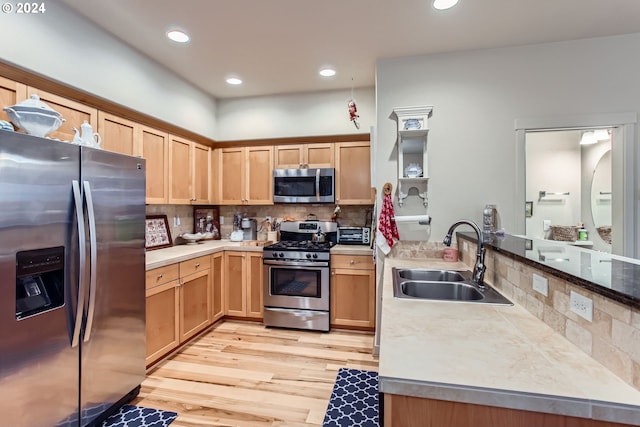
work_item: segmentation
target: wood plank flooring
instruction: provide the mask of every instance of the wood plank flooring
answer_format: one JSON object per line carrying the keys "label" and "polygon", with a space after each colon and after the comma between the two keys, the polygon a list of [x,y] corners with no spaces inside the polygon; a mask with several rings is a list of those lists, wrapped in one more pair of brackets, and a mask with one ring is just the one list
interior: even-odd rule
{"label": "wood plank flooring", "polygon": [[318,426],[322,424],[338,369],[344,367],[378,371],[378,359],[372,355],[373,335],[366,333],[339,331],[327,333],[270,328],[252,322],[224,321],[191,343],[178,353],[158,365],[149,372],[138,397],[132,404],[177,412],[178,416],[170,427],[223,426],[260,427],[267,426]]}

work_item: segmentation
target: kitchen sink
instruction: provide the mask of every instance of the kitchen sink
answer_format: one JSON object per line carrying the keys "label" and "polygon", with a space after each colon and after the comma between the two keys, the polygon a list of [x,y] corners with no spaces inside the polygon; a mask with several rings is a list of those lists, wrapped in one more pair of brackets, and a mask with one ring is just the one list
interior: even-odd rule
{"label": "kitchen sink", "polygon": [[448,301],[510,305],[513,305],[510,301],[486,283],[482,288],[471,280],[472,275],[470,271],[402,268],[394,268],[392,269],[393,275],[394,297],[400,298]]}
{"label": "kitchen sink", "polygon": [[447,270],[439,269],[400,269],[396,269],[396,273],[401,279],[410,280],[430,281],[459,282],[471,279],[471,271],[465,271]]}

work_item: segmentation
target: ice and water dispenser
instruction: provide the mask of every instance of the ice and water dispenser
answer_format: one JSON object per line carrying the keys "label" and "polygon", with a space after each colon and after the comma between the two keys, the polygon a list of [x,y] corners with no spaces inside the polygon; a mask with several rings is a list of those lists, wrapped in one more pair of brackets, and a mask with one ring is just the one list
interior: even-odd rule
{"label": "ice and water dispenser", "polygon": [[27,317],[62,306],[64,302],[64,246],[17,252],[16,257],[16,319],[20,320]]}

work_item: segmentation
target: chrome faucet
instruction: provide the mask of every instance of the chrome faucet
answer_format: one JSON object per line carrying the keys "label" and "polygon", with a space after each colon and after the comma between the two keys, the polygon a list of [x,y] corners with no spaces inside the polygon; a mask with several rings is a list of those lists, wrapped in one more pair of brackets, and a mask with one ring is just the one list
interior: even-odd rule
{"label": "chrome faucet", "polygon": [[484,245],[483,235],[478,225],[472,221],[468,220],[459,220],[450,227],[443,241],[446,246],[450,246],[454,229],[460,225],[466,224],[472,227],[476,232],[478,239],[476,262],[473,271],[473,281],[480,289],[484,289],[483,279],[486,268],[484,261],[485,250]]}

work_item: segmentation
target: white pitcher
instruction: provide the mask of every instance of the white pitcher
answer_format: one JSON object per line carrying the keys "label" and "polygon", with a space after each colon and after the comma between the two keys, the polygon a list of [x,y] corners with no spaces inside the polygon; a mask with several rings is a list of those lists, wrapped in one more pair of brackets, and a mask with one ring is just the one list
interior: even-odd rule
{"label": "white pitcher", "polygon": [[75,144],[83,145],[91,147],[100,148],[101,141],[101,137],[98,133],[94,133],[91,125],[85,120],[81,127],[81,131],[74,127],[75,136],[73,142]]}

